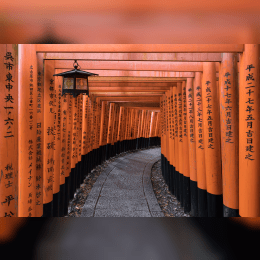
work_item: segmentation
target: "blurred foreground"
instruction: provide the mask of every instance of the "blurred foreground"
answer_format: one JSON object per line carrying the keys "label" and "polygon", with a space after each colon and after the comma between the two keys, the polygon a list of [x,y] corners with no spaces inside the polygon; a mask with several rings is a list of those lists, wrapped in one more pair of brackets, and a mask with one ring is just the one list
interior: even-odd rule
{"label": "blurred foreground", "polygon": [[[88,218],[77,219],[73,218],[33,219],[18,218],[14,219],[5,219],[1,218],[0,222],[2,235],[0,251],[8,254],[11,260],[22,256],[26,259],[31,259],[35,260],[44,259],[93,259],[97,260],[106,259],[138,259],[142,260],[177,259],[239,259],[240,255],[246,253],[249,259],[257,253],[259,242],[259,229],[250,229],[238,224],[231,219],[205,218],[192,218],[188,219],[180,218],[101,218],[92,219]],[[3,230],[6,228],[13,228],[12,238],[3,243]],[[20,227],[14,225],[20,221]]]}

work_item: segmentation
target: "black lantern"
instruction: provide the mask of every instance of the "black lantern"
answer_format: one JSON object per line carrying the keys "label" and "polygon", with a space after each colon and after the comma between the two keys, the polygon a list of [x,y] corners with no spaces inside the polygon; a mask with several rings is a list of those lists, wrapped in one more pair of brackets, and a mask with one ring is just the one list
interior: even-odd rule
{"label": "black lantern", "polygon": [[78,96],[78,95],[83,93],[89,95],[88,78],[90,76],[98,76],[98,74],[96,74],[80,70],[80,69],[77,68],[80,67],[76,60],[75,59],[73,66],[74,66],[74,70],[64,72],[57,74],[52,75],[55,76],[63,76],[63,80],[62,95],[66,93],[72,94],[74,98]]}

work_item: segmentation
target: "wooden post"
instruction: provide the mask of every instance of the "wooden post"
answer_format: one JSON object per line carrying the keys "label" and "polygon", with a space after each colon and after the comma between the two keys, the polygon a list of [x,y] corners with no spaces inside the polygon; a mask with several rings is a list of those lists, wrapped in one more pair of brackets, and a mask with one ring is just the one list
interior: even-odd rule
{"label": "wooden post", "polygon": [[67,95],[63,95],[61,98],[61,116],[60,114],[61,120],[61,144],[60,165],[60,207],[59,216],[61,217],[65,215],[65,207],[67,206],[66,201],[66,191],[67,193],[66,184],[66,165],[67,145],[67,126],[68,106],[68,102]]}
{"label": "wooden post", "polygon": [[198,196],[198,217],[208,217],[207,204],[207,187],[206,178],[205,155],[204,135],[203,122],[203,118],[202,95],[202,72],[195,72],[194,87],[194,103],[195,123],[195,127],[196,149],[196,156],[197,174]]}
{"label": "wooden post", "polygon": [[260,113],[259,109],[260,105],[259,76],[259,44],[245,44],[245,47],[242,61],[240,67],[241,79],[239,89],[239,215],[242,217],[260,217],[260,198],[259,194],[260,180],[259,168],[260,170],[260,137],[259,133],[260,125]]}
{"label": "wooden post", "polygon": [[187,78],[186,91],[187,113],[188,113],[187,118],[188,127],[187,130],[188,135],[189,155],[189,163],[190,177],[191,209],[191,214],[194,218],[198,216],[198,198],[197,179],[197,175],[196,154],[196,145],[195,124],[194,102],[194,95],[193,78]]}
{"label": "wooden post", "polygon": [[18,95],[19,100],[18,111],[19,115],[18,122],[19,139],[18,144],[19,148],[18,153],[19,154],[18,161],[18,178],[19,182],[18,189],[18,217],[35,217],[36,213],[36,186],[35,188],[36,180],[36,129],[37,117],[36,113],[37,99],[37,90],[36,86],[37,82],[37,60],[36,56],[35,45],[18,45],[19,64]]}
{"label": "wooden post", "polygon": [[169,116],[170,98],[170,91],[168,91],[166,92],[165,107],[165,114],[166,118],[165,119],[166,137],[165,149],[166,165],[166,172],[165,179],[168,186],[169,191],[170,189],[170,162],[169,139],[170,132],[169,129]]}
{"label": "wooden post", "polygon": [[72,105],[72,141],[71,146],[72,144],[71,159],[71,178],[70,195],[70,199],[73,199],[74,193],[76,190],[76,172],[77,154],[77,114],[78,110],[77,105],[77,98],[71,97]]}
{"label": "wooden post", "polygon": [[236,55],[231,53],[223,53],[220,75],[220,112],[221,120],[220,118],[221,126],[221,143],[222,165],[223,187],[223,213],[224,217],[237,217],[239,216],[238,212],[239,202],[238,198],[239,194],[238,190],[239,186],[239,149],[238,106],[238,99],[237,76],[237,62]]}
{"label": "wooden post", "polygon": [[187,111],[186,92],[186,83],[184,80],[182,83],[182,112],[183,110],[182,117],[183,138],[183,197],[184,211],[185,213],[189,213],[191,209],[190,190],[190,177],[189,156],[189,148],[188,127]]}
{"label": "wooden post", "polygon": [[204,138],[205,144],[205,155],[206,169],[207,191],[208,217],[212,217],[223,216],[223,206],[222,185],[221,162],[220,140],[219,115],[218,103],[216,84],[216,70],[215,63],[205,62],[203,64],[203,81],[202,85],[203,113]]}
{"label": "wooden post", "polygon": [[170,92],[170,107],[169,111],[170,117],[170,136],[169,145],[171,161],[170,169],[171,173],[171,181],[170,190],[172,194],[175,194],[174,186],[175,180],[175,141],[174,122],[174,96],[173,87],[171,87]]}
{"label": "wooden post", "polygon": [[113,124],[114,107],[115,104],[114,103],[110,103],[109,116],[108,128],[107,143],[108,144],[107,147],[107,154],[106,158],[109,159],[111,156],[111,142],[112,138]]}
{"label": "wooden post", "polygon": [[120,143],[120,152],[121,154],[123,150],[122,145],[122,132],[123,128],[122,127],[123,123],[123,119],[124,107],[120,107],[119,118],[119,123],[118,136],[118,140]]}
{"label": "wooden post", "polygon": [[53,76],[54,68],[54,60],[45,60],[44,77],[44,138],[44,144],[43,177],[43,217],[53,217],[53,188],[54,166],[54,134],[55,134],[54,130],[55,110],[55,80]]}
{"label": "wooden post", "polygon": [[119,153],[118,146],[117,137],[118,133],[119,121],[119,109],[120,109],[118,104],[115,104],[115,122],[113,134],[113,143],[115,147],[114,154],[115,155]]}
{"label": "wooden post", "polygon": [[72,150],[72,101],[73,97],[71,95],[67,94],[64,98],[66,97],[67,99],[67,108],[68,106],[67,115],[67,125],[66,144],[66,156],[65,185],[65,191],[66,189],[65,195],[65,199],[64,214],[66,215],[68,212],[68,206],[70,198],[71,188],[72,183],[71,166],[72,158],[71,160]]}
{"label": "wooden post", "polygon": [[182,208],[183,206],[183,131],[182,120],[183,122],[182,113],[183,113],[182,108],[182,99],[183,101],[182,94],[182,84],[183,83],[179,82],[177,84],[177,97],[178,103],[177,107],[178,119],[178,138],[179,146],[178,144],[179,162],[179,200],[181,204]]}
{"label": "wooden post", "polygon": [[60,212],[59,208],[60,204],[60,166],[61,144],[61,98],[62,84],[62,80],[60,77],[56,77],[55,82],[54,90],[55,92],[55,100],[54,98],[55,106],[55,111],[54,132],[54,159],[53,190],[53,216],[55,217],[59,217],[59,212]]}
{"label": "wooden post", "polygon": [[166,166],[165,168],[166,163],[165,142],[166,144],[165,139],[165,96],[167,95],[163,95],[160,99],[161,113],[161,162],[162,174],[165,179],[165,174]]}
{"label": "wooden post", "polygon": [[83,107],[83,94],[80,94],[78,97],[78,102],[79,100],[78,107],[78,127],[79,125],[78,134],[78,177],[77,188],[79,188],[84,179],[83,160],[83,147],[82,143],[83,141],[82,137],[83,133],[82,134],[83,125],[82,127],[83,115],[84,112]]}
{"label": "wooden post", "polygon": [[175,163],[175,173],[174,186],[175,196],[176,196],[178,200],[180,200],[180,196],[179,191],[180,193],[179,184],[179,174],[180,176],[179,169],[179,139],[178,130],[179,132],[178,125],[179,125],[178,120],[178,94],[177,87],[175,87],[173,88],[174,114],[174,122],[175,140],[174,145]]}
{"label": "wooden post", "polygon": [[[18,217],[18,212],[18,150],[20,146],[18,148],[18,139],[27,138],[26,136],[18,136],[18,120],[20,120],[18,112],[19,97],[18,94],[18,44],[0,44],[0,57],[1,61],[0,68],[1,73],[0,76],[0,98],[2,105],[0,109],[0,116],[1,120],[0,127],[0,145],[1,143],[0,153],[0,217]],[[26,212],[29,207],[27,200],[28,193],[24,193],[23,198],[24,208],[22,212],[24,216],[28,216],[30,212]],[[28,89],[23,97],[28,102],[23,105],[28,108],[29,100],[28,91],[29,93],[29,88],[28,84],[23,86],[24,89]],[[28,64],[23,64],[22,70],[28,70],[22,82],[29,81],[29,69],[26,65]],[[23,172],[28,176],[28,169],[29,163],[28,158],[26,158],[27,168],[24,164]],[[28,157],[26,147],[28,150],[28,146],[25,142],[23,147],[21,147],[25,153],[23,157]],[[24,187],[28,186],[28,181],[25,176],[21,181],[23,186]],[[23,112],[26,120],[28,123],[29,115],[24,111]],[[22,130],[25,131],[25,124]]]}
{"label": "wooden post", "polygon": [[43,57],[43,53],[37,53],[37,115],[36,138],[36,217],[41,217],[43,214],[43,145],[44,135],[43,131],[44,123],[44,84],[43,80],[44,78]]}

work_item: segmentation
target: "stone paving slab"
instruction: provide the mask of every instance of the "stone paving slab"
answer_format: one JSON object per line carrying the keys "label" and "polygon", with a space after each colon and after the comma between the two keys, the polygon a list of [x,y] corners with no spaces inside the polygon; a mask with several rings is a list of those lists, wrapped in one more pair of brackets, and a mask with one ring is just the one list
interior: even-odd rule
{"label": "stone paving slab", "polygon": [[144,150],[121,157],[117,158],[114,162],[110,163],[108,167],[101,173],[88,196],[84,206],[82,210],[81,217],[164,217],[156,198],[154,194],[150,178],[152,165],[157,161],[161,159],[161,152],[160,148],[152,148],[154,149]]}
{"label": "stone paving slab", "polygon": [[105,209],[103,210],[96,210],[95,213],[94,217],[151,217],[151,215],[149,211],[133,211],[125,210],[123,214],[122,215],[122,211],[118,210],[113,210],[113,211]]}

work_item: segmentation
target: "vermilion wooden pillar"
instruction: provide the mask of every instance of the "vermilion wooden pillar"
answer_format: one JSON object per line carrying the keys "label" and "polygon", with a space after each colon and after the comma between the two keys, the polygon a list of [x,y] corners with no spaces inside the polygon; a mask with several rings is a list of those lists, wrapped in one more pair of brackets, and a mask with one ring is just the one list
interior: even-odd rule
{"label": "vermilion wooden pillar", "polygon": [[205,152],[206,174],[207,190],[208,217],[215,217],[223,215],[223,207],[222,184],[221,161],[220,138],[220,128],[218,104],[218,100],[217,96],[218,94],[216,86],[216,70],[215,63],[205,62],[203,64],[203,80],[202,84],[203,122],[204,130]]}
{"label": "vermilion wooden pillar", "polygon": [[168,91],[166,92],[165,109],[165,113],[166,119],[165,117],[166,139],[165,146],[166,168],[166,172],[165,179],[168,186],[169,191],[170,189],[170,156],[171,154],[169,150],[169,138],[170,134],[169,127],[169,116],[170,98],[170,91]]}
{"label": "vermilion wooden pillar", "polygon": [[140,121],[141,111],[138,109],[136,109],[136,115],[137,113],[136,117],[136,121],[135,136],[135,140],[136,138],[135,143],[135,148],[138,149],[138,134]]}
{"label": "vermilion wooden pillar", "polygon": [[175,149],[173,148],[175,148],[174,123],[174,114],[173,95],[173,89],[171,86],[170,93],[169,112],[169,143],[170,161],[170,190],[173,195],[174,193],[174,189],[175,171],[175,152],[174,154]]}
{"label": "vermilion wooden pillar", "polygon": [[67,96],[69,95],[63,95],[61,98],[61,144],[60,165],[60,192],[61,190],[60,197],[60,208],[59,215],[60,217],[64,216],[65,212],[65,207],[67,207],[66,198],[66,194],[67,190],[66,185],[66,166],[67,146],[67,126],[68,106],[68,101]]}
{"label": "vermilion wooden pillar", "polygon": [[36,217],[41,217],[43,214],[43,145],[44,135],[43,131],[44,123],[44,83],[43,78],[44,80],[43,56],[44,57],[43,53],[37,53],[37,115],[36,138]]}
{"label": "vermilion wooden pillar", "polygon": [[78,95],[76,99],[76,119],[76,138],[75,145],[76,143],[75,150],[76,148],[75,157],[75,190],[75,192],[78,187],[79,189],[80,183],[80,170],[79,157],[79,153],[80,137],[79,139],[80,133],[80,123],[79,119],[80,115],[79,111],[80,101],[80,95]]}
{"label": "vermilion wooden pillar", "polygon": [[166,170],[167,172],[166,165],[166,94],[161,97],[161,152],[162,156],[161,163],[163,177],[166,178]]}
{"label": "vermilion wooden pillar", "polygon": [[178,118],[178,96],[177,87],[175,87],[174,86],[173,91],[174,117],[174,124],[175,140],[174,145],[175,163],[175,175],[174,184],[175,196],[176,196],[178,200],[180,200],[180,196],[179,181],[179,174],[180,176],[179,169],[179,144],[178,125],[179,127]]}
{"label": "vermilion wooden pillar", "polygon": [[66,188],[65,196],[65,203],[64,214],[66,215],[68,212],[68,208],[70,197],[72,181],[71,170],[71,164],[72,158],[71,160],[72,148],[72,98],[73,98],[70,94],[66,95],[67,101],[67,109],[68,107],[67,114],[67,125],[66,144],[66,159],[65,178],[65,190]]}
{"label": "vermilion wooden pillar", "polygon": [[[61,98],[62,82],[62,78],[56,76],[54,89],[55,93],[55,111],[54,132],[54,165],[53,186],[53,216],[55,217],[59,217],[60,195],[60,166],[61,144],[61,130],[60,132],[61,126]],[[60,71],[56,72],[60,74]]]}
{"label": "vermilion wooden pillar", "polygon": [[195,72],[194,85],[194,103],[195,123],[195,127],[196,149],[196,156],[197,174],[198,196],[198,217],[208,217],[207,206],[207,187],[206,178],[205,155],[205,146],[204,139],[203,118],[202,95],[202,72]]}
{"label": "vermilion wooden pillar", "polygon": [[259,44],[245,44],[242,62],[240,66],[241,80],[239,88],[239,215],[242,217],[260,217],[260,198],[259,194],[260,180],[260,137],[259,133],[260,125],[260,113],[259,109],[260,105],[259,74],[259,59],[260,55],[259,48]]}
{"label": "vermilion wooden pillar", "polygon": [[127,151],[128,147],[127,136],[128,138],[128,130],[129,114],[129,108],[127,108],[125,109],[124,124],[124,128],[125,126],[123,141],[124,139],[125,152]]}
{"label": "vermilion wooden pillar", "polygon": [[115,104],[115,123],[113,135],[113,142],[115,146],[114,156],[115,155],[119,153],[119,149],[117,139],[119,124],[119,112],[120,108],[118,104]]}
{"label": "vermilion wooden pillar", "polygon": [[152,112],[150,111],[148,111],[148,120],[149,118],[148,124],[147,135],[146,133],[147,139],[147,148],[149,148],[149,140],[151,128],[151,120]]}
{"label": "vermilion wooden pillar", "polygon": [[142,150],[143,146],[143,131],[144,125],[145,111],[144,110],[140,110],[142,111],[141,121],[140,126],[140,147]]}
{"label": "vermilion wooden pillar", "polygon": [[97,121],[98,105],[96,100],[93,96],[93,154],[94,166],[95,168],[98,164],[97,157],[97,123],[98,123]]}
{"label": "vermilion wooden pillar", "polygon": [[198,216],[198,199],[197,178],[197,174],[196,153],[196,141],[195,128],[196,120],[195,122],[194,101],[194,93],[193,78],[187,78],[186,91],[187,113],[187,132],[188,136],[189,154],[189,162],[190,178],[191,208],[191,214],[194,218]]}
{"label": "vermilion wooden pillar", "polygon": [[93,99],[91,96],[89,99],[89,109],[88,126],[87,142],[88,152],[88,173],[89,171],[90,173],[93,168],[94,164],[93,158],[92,160],[93,154],[93,144],[92,146],[93,140],[93,117],[94,119],[93,110]]}
{"label": "vermilion wooden pillar", "polygon": [[54,60],[45,60],[44,75],[44,144],[43,177],[43,216],[47,217],[53,216],[53,188],[54,166],[54,137],[55,131],[54,132],[55,109],[55,80],[53,76],[54,68]]}
{"label": "vermilion wooden pillar", "polygon": [[153,111],[151,113],[151,123],[149,135],[149,146],[152,145],[152,140],[154,129],[154,119],[155,115]]}
{"label": "vermilion wooden pillar", "polygon": [[188,128],[188,124],[187,112],[186,91],[186,81],[182,81],[182,117],[183,137],[183,199],[184,211],[185,213],[189,213],[191,209],[190,190],[190,177],[189,156],[189,147]]}
{"label": "vermilion wooden pillar", "polygon": [[157,147],[157,134],[158,120],[158,112],[154,112],[154,124],[153,139],[153,146],[156,145]]}
{"label": "vermilion wooden pillar", "polygon": [[87,95],[83,95],[82,104],[82,114],[83,112],[82,121],[82,165],[82,173],[83,179],[86,177],[87,173],[87,131],[88,113],[88,97]]}
{"label": "vermilion wooden pillar", "polygon": [[103,162],[105,160],[104,155],[104,150],[106,143],[106,141],[104,137],[106,132],[106,114],[107,106],[106,102],[108,101],[102,101],[101,104],[101,113],[100,130],[100,139],[99,143],[101,150],[101,161]]}
{"label": "vermilion wooden pillar", "polygon": [[140,149],[140,134],[141,124],[142,110],[138,110],[138,117],[137,132],[137,149]]}
{"label": "vermilion wooden pillar", "polygon": [[118,131],[118,135],[117,139],[119,143],[119,149],[121,154],[122,150],[122,124],[124,107],[120,107],[119,116],[119,122]]}
{"label": "vermilion wooden pillar", "polygon": [[223,217],[235,217],[239,216],[238,213],[239,202],[238,198],[239,194],[238,190],[239,186],[239,149],[238,107],[238,96],[237,73],[237,62],[236,55],[232,53],[223,53],[220,75],[220,104],[221,110],[220,108],[221,136],[222,171],[223,181]]}
{"label": "vermilion wooden pillar", "polygon": [[177,104],[178,124],[178,141],[179,167],[179,200],[181,204],[182,208],[183,206],[183,122],[182,124],[183,120],[182,113],[183,113],[182,108],[182,100],[183,102],[182,93],[182,84],[183,83],[179,82],[177,84]]}
{"label": "vermilion wooden pillar", "polygon": [[72,131],[71,156],[71,172],[70,199],[73,199],[74,193],[76,190],[76,172],[77,154],[77,120],[78,116],[77,114],[78,110],[77,103],[77,98],[71,97],[72,105]]}
{"label": "vermilion wooden pillar", "polygon": [[[20,120],[18,113],[18,106],[19,102],[18,91],[18,44],[0,44],[0,57],[1,61],[0,68],[1,73],[0,76],[0,99],[2,105],[0,109],[0,142],[1,146],[0,151],[0,171],[1,175],[0,188],[0,217],[18,217],[18,138],[25,138],[25,136],[18,136],[18,120]],[[29,206],[26,202],[26,197],[28,194],[24,193],[22,202],[26,204],[24,204],[23,216],[28,216],[30,212],[26,212]],[[26,67],[22,67],[23,70],[28,70],[22,82],[29,81],[29,68],[27,68],[27,64],[22,64]],[[23,87],[20,91],[27,87],[28,89],[23,97],[27,100],[27,104],[23,104],[28,107],[28,103],[29,99],[28,95],[29,89],[29,84],[23,86]],[[26,154],[23,156],[28,157],[26,149],[29,146],[24,142],[25,147],[21,147]],[[26,112],[26,107],[23,112],[27,122],[29,121],[29,116]],[[28,186],[28,181],[27,184],[25,176],[22,182],[23,186]],[[25,165],[22,171],[28,176]],[[26,163],[29,163],[28,159],[26,158]],[[25,124],[23,129],[25,132]]]}
{"label": "vermilion wooden pillar", "polygon": [[111,156],[111,144],[112,138],[113,124],[114,108],[115,104],[114,103],[110,103],[109,116],[108,129],[107,144],[108,144],[107,147],[107,151],[106,155],[107,153],[106,159],[109,159]]}
{"label": "vermilion wooden pillar", "polygon": [[98,99],[97,103],[98,107],[98,111],[97,126],[97,137],[96,141],[98,153],[98,164],[100,165],[102,163],[101,156],[101,148],[99,143],[100,137],[101,124],[100,126],[101,118],[101,101]]}
{"label": "vermilion wooden pillar", "polygon": [[82,134],[82,123],[84,110],[83,109],[83,94],[80,94],[78,97],[78,122],[79,120],[78,127],[79,125],[78,134],[78,175],[77,188],[79,188],[81,183],[82,183],[84,178],[83,165],[83,148],[82,141],[83,143]]}

